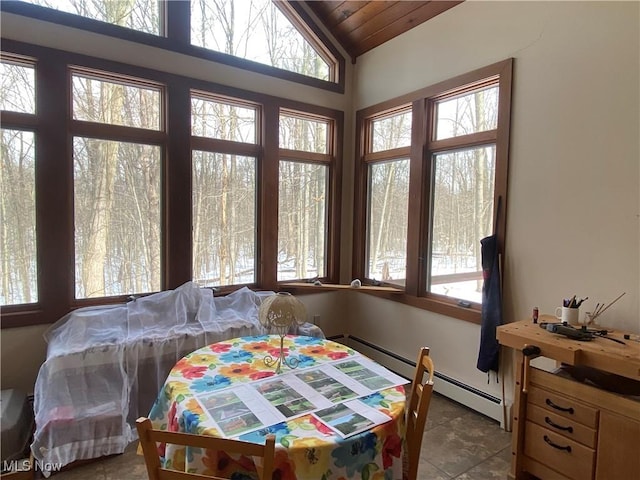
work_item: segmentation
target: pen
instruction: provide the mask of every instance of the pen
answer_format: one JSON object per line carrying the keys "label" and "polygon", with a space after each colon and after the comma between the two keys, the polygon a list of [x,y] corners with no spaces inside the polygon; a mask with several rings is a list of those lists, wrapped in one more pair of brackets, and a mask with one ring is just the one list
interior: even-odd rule
{"label": "pen", "polygon": [[576,308],[579,308],[583,302],[587,300],[589,298],[588,296],[584,298],[580,298],[576,305]]}

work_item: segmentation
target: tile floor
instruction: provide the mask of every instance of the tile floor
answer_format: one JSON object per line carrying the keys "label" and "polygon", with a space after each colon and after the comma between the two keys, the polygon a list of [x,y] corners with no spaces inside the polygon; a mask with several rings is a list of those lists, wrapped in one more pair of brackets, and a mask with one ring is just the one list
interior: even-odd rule
{"label": "tile floor", "polygon": [[[498,423],[440,395],[434,394],[430,407],[423,442],[418,476],[419,480],[506,480],[510,463],[510,434],[501,429]],[[70,469],[51,476],[51,480],[147,480],[143,457],[136,455],[137,442],[128,447],[124,454]]]}

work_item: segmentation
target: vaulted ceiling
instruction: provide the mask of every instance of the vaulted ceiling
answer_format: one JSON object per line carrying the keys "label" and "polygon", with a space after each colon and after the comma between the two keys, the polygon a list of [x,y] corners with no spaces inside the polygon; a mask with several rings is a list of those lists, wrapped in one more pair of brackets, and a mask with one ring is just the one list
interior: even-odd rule
{"label": "vaulted ceiling", "polygon": [[305,2],[339,42],[354,62],[358,56],[459,4],[463,0],[401,1],[367,1],[311,0]]}

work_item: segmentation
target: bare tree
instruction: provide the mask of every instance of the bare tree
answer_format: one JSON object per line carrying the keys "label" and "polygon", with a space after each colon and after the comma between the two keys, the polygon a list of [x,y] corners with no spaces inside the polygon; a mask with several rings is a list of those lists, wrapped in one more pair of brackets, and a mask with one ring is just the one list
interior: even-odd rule
{"label": "bare tree", "polygon": [[36,277],[35,206],[35,180],[34,139],[32,133],[15,130],[2,129],[0,179],[0,217],[2,244],[2,291],[0,296],[3,304],[30,303],[37,300]]}

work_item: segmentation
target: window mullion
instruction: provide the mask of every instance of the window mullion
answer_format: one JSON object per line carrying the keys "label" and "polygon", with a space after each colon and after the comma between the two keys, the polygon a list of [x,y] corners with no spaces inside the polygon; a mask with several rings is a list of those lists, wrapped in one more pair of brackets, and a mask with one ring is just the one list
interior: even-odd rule
{"label": "window mullion", "polygon": [[279,125],[279,106],[274,102],[265,102],[261,125],[264,150],[263,155],[259,160],[259,186],[258,253],[258,283],[266,289],[275,289],[277,285],[278,226],[279,158],[279,129],[273,127]]}
{"label": "window mullion", "polygon": [[425,153],[428,116],[425,111],[424,100],[413,101],[412,110],[412,133],[410,161],[409,197],[407,241],[406,294],[417,296],[423,291],[426,266],[425,265],[426,256],[422,247],[423,243],[424,219],[425,198],[424,189],[429,190],[429,184],[425,181],[426,167],[423,157]]}
{"label": "window mullion", "polygon": [[[41,303],[49,318],[56,319],[68,312],[74,295],[73,204],[73,165],[71,151],[71,138],[67,131],[67,122],[60,119],[69,116],[70,108],[70,100],[68,74],[65,64],[56,57],[43,58],[37,63],[36,72],[37,97],[36,102],[40,126],[36,133],[36,215],[39,274],[38,281]],[[53,92],[64,92],[61,94],[50,94]]]}
{"label": "window mullion", "polygon": [[163,167],[164,180],[162,184],[164,189],[163,202],[163,241],[163,261],[164,269],[162,283],[164,288],[175,288],[192,279],[192,246],[191,237],[192,227],[191,190],[192,186],[190,136],[191,103],[189,87],[185,81],[167,84],[167,126],[168,144]]}
{"label": "window mullion", "polygon": [[352,268],[352,278],[364,278],[366,256],[367,196],[367,167],[364,161],[366,147],[370,142],[370,134],[371,126],[365,119],[361,112],[356,112],[356,150],[360,155],[355,160],[354,183],[354,201],[353,222],[354,226],[353,239]]}
{"label": "window mullion", "polygon": [[164,17],[163,20],[164,34],[170,41],[172,45],[180,45],[185,47],[190,45],[191,18],[190,6],[190,2],[182,1],[174,1],[166,0],[160,2],[161,13]]}

